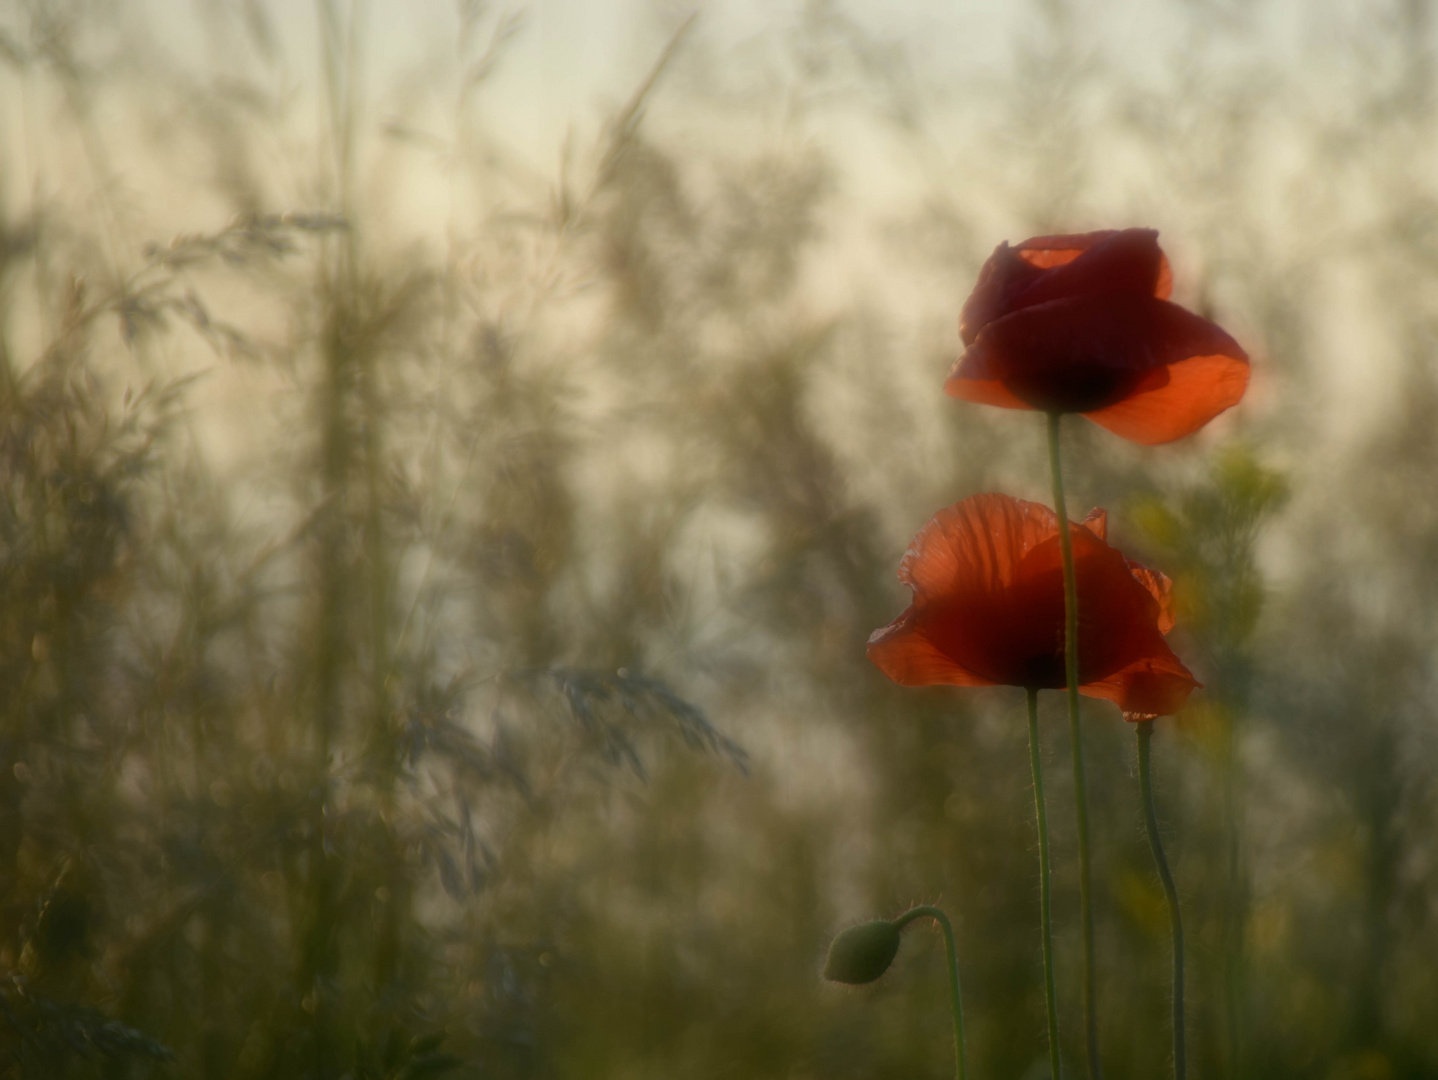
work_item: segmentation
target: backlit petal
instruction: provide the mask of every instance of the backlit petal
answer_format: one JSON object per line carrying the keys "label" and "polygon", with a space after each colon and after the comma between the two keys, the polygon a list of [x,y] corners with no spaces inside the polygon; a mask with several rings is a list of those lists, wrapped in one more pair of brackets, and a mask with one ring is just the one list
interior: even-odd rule
{"label": "backlit petal", "polygon": [[1166,367],[1166,378],[1140,385],[1126,398],[1085,413],[1088,418],[1118,435],[1143,445],[1157,445],[1177,440],[1195,432],[1223,411],[1239,403],[1243,397],[1249,381],[1250,366],[1246,355],[1235,343],[1230,351],[1189,356]]}
{"label": "backlit petal", "polygon": [[1175,606],[1173,594],[1173,583],[1167,576],[1128,559],[1128,568],[1133,576],[1153,597],[1158,605],[1158,628],[1162,634],[1167,635],[1175,624]]}
{"label": "backlit petal", "polygon": [[1030,410],[1034,408],[1017,397],[1003,382],[993,379],[984,380],[968,378],[962,374],[960,368],[963,361],[959,361],[943,387],[949,396],[975,403],[992,405],[1005,408]]}
{"label": "backlit petal", "polygon": [[914,538],[900,564],[898,578],[914,590],[916,604],[954,592],[999,594],[1013,582],[1017,565],[1038,545],[1057,535],[1055,514],[1046,506],[996,494],[976,495],[937,513]]}
{"label": "backlit petal", "polygon": [[1101,540],[1107,541],[1107,512],[1102,508],[1093,508],[1083,520],[1082,524],[1092,533]]}
{"label": "backlit petal", "polygon": [[907,686],[942,685],[981,686],[994,684],[961,667],[954,659],[938,649],[917,624],[915,609],[911,608],[894,621],[870,635],[866,650],[867,657],[894,682]]}
{"label": "backlit petal", "polygon": [[1026,246],[1034,241],[1027,241],[1017,249],[1018,256],[1026,263],[1038,269],[1050,269],[1067,264],[1082,254],[1084,249],[1080,248],[1041,248],[1033,249]]}
{"label": "backlit petal", "polygon": [[1201,686],[1183,664],[1170,652],[1167,657],[1146,657],[1133,663],[1101,680],[1080,687],[1080,692],[1088,696],[1112,701],[1120,706],[1127,721],[1138,721],[1176,713],[1183,707],[1192,692]]}
{"label": "backlit petal", "polygon": [[[1056,300],[1023,309],[990,324],[966,351],[950,380],[1000,381],[1020,400],[1045,411],[1080,412],[1136,441],[1169,441],[1190,432],[1241,398],[1246,382],[1247,355],[1221,328],[1169,302],[1130,293]],[[1100,416],[1104,411],[1141,398],[1143,403]]]}
{"label": "backlit petal", "polygon": [[[913,590],[913,603],[898,619],[873,634],[867,655],[894,681],[907,685],[1009,685],[1049,690],[1063,687],[1065,610],[1061,548],[1055,515],[1043,505],[991,494],[972,497],[939,513],[916,536],[900,566],[899,576]],[[1082,692],[1115,701],[1128,714],[1139,716],[1175,711],[1196,684],[1163,639],[1172,622],[1171,586],[1165,577],[1131,562],[1106,542],[1107,520],[1103,510],[1095,510],[1081,523],[1070,523],[1079,598],[1079,669]]]}

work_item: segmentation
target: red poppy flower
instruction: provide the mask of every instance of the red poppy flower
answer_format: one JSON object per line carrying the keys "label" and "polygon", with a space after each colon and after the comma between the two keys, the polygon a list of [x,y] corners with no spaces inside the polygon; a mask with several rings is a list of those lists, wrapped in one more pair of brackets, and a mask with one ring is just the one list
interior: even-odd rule
{"label": "red poppy flower", "polygon": [[[901,616],[869,637],[867,656],[890,678],[903,685],[1002,685],[1056,690],[1066,685],[1064,648],[1065,614],[1062,560],[1056,515],[1048,507],[998,494],[976,495],[938,513],[916,536],[900,564],[899,577],[913,592],[913,603]],[[1096,509],[1082,524],[1070,523],[1079,601],[1079,692],[1118,703],[1130,721],[1175,713],[1199,684],[1163,639],[1174,623],[1169,579],[1130,561],[1106,542],[1106,514]]]}
{"label": "red poppy flower", "polygon": [[965,400],[1011,408],[1080,413],[1125,438],[1151,446],[1191,434],[1242,398],[1249,379],[1249,360],[1243,349],[1220,327],[1168,301],[1172,276],[1153,229],[1129,229],[1033,238],[1014,246],[1000,244],[981,269],[978,283],[961,311],[960,331],[966,350],[946,380],[946,393]]}

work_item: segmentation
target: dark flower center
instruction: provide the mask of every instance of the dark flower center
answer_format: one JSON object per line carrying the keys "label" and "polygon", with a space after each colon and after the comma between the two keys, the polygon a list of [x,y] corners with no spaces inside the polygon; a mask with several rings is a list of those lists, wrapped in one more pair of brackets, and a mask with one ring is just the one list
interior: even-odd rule
{"label": "dark flower center", "polygon": [[1020,678],[1016,680],[1019,685],[1035,689],[1058,689],[1067,686],[1067,679],[1064,655],[1061,648],[1057,654],[1043,654],[1031,656],[1024,662]]}
{"label": "dark flower center", "polygon": [[1012,373],[1003,380],[1008,388],[1025,403],[1045,412],[1089,412],[1122,400],[1136,385],[1140,374],[1091,360],[1078,360],[1039,371]]}

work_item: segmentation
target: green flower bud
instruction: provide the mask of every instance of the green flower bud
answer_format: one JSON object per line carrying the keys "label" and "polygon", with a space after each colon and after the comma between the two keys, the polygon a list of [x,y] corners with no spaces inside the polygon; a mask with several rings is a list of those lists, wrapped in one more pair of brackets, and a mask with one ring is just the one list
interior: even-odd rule
{"label": "green flower bud", "polygon": [[842,932],[831,943],[822,976],[831,981],[849,984],[865,984],[875,981],[886,972],[896,955],[900,944],[900,929],[893,921],[877,920],[857,925]]}

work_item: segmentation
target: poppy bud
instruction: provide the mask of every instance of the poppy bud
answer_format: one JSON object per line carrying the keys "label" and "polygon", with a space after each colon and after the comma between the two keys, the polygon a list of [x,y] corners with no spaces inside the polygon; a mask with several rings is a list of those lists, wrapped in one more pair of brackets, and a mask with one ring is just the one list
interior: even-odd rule
{"label": "poppy bud", "polygon": [[827,980],[849,984],[867,984],[880,978],[888,969],[896,956],[900,942],[900,928],[896,923],[885,920],[876,920],[857,925],[842,932],[831,942],[822,976]]}

